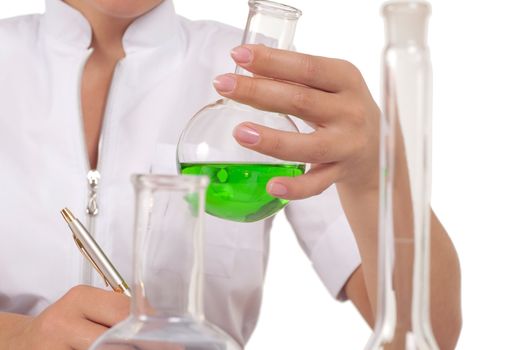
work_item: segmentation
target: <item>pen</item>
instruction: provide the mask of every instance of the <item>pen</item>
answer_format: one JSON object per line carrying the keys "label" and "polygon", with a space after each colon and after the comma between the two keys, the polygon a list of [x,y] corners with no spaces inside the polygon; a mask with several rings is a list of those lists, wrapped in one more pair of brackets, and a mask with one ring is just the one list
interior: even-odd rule
{"label": "pen", "polygon": [[61,210],[62,217],[65,219],[73,234],[73,238],[77,246],[81,252],[92,265],[96,271],[100,274],[107,286],[109,285],[116,292],[122,293],[130,297],[131,297],[131,293],[129,287],[88,231],[86,229],[79,220],[75,218],[71,211],[67,207]]}

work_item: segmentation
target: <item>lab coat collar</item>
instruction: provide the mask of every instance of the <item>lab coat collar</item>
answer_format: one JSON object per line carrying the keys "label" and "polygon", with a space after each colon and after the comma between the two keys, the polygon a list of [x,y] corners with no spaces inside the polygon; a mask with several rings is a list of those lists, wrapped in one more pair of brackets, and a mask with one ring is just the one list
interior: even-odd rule
{"label": "lab coat collar", "polygon": [[63,47],[70,47],[76,49],[88,49],[91,42],[91,26],[84,16],[80,12],[66,4],[61,0],[46,0],[46,11],[43,17],[43,32],[47,42]]}
{"label": "lab coat collar", "polygon": [[[165,0],[155,8],[149,12],[135,20],[127,29],[123,38],[123,46],[126,54],[130,54],[139,50],[158,47],[173,39],[183,39],[182,29],[179,22],[179,18],[175,13],[172,0]],[[91,39],[92,33],[90,24],[84,16],[78,11],[61,0],[46,0],[46,12],[44,16],[44,23],[43,28],[46,38],[55,44],[75,49],[88,49],[91,43]]]}

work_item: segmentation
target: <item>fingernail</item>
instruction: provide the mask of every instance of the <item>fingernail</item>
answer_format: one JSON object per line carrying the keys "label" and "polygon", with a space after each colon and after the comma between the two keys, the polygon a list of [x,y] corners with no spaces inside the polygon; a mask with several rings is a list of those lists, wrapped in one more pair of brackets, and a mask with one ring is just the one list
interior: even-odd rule
{"label": "fingernail", "polygon": [[282,184],[277,182],[273,182],[269,184],[268,189],[267,189],[270,194],[274,196],[281,196],[286,195],[288,191],[286,187]]}
{"label": "fingernail", "polygon": [[253,145],[259,142],[260,138],[260,134],[255,130],[247,126],[242,125],[235,127],[233,135],[239,142]]}
{"label": "fingernail", "polygon": [[249,49],[245,47],[241,46],[235,48],[231,51],[231,55],[232,57],[237,63],[244,64],[250,63],[252,60],[252,51]]}
{"label": "fingernail", "polygon": [[222,92],[230,92],[234,90],[236,84],[236,80],[235,77],[230,74],[224,74],[226,75],[221,75],[216,77],[213,82],[213,84],[217,91]]}

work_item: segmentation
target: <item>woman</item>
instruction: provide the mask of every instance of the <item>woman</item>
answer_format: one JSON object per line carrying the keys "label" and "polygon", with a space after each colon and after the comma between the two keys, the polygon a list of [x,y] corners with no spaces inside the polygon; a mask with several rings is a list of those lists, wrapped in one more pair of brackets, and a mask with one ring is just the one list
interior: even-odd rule
{"label": "woman", "polygon": [[[312,171],[297,178],[277,178],[268,183],[268,191],[274,196],[296,200],[285,211],[323,282],[335,297],[351,300],[369,323],[373,325],[376,291],[376,222],[378,190],[378,133],[379,111],[356,67],[345,61],[271,49],[261,46],[235,47],[240,37],[240,31],[214,22],[191,22],[174,14],[171,0],[47,0],[45,14],[0,21],[1,129],[0,158],[6,169],[0,177],[7,190],[2,205],[0,264],[0,349],[85,349],[107,328],[122,320],[128,313],[128,300],[124,296],[92,287],[74,285],[90,279],[79,280],[80,256],[66,236],[58,210],[67,205],[79,214],[88,206],[88,219],[100,244],[125,276],[129,276],[132,193],[128,178],[131,173],[174,170],[175,143],[188,118],[203,105],[215,99],[210,81],[220,95],[260,108],[298,116],[315,127],[314,133],[291,135],[249,123],[238,126],[232,134],[242,146],[286,160],[313,163]],[[206,291],[206,315],[243,346],[253,330],[258,314],[268,246],[269,220],[247,226],[210,219],[206,248]],[[444,229],[434,216],[432,226],[432,324],[442,350],[454,348],[460,328],[459,269],[456,253]],[[219,74],[232,70],[232,61],[226,59],[230,50],[233,61],[261,78]],[[340,206],[332,184],[336,183],[344,212]],[[408,175],[404,174],[398,180],[405,184]]]}

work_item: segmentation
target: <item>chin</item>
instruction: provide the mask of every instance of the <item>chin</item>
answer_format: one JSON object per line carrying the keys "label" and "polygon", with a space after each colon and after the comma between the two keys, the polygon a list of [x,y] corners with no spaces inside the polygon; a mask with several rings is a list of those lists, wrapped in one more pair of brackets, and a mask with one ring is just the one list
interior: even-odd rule
{"label": "chin", "polygon": [[92,5],[100,11],[107,15],[114,17],[123,18],[135,18],[140,16],[144,14],[152,9],[164,1],[173,1],[171,0],[85,0],[93,4]]}

